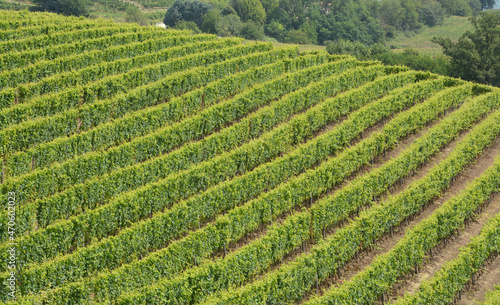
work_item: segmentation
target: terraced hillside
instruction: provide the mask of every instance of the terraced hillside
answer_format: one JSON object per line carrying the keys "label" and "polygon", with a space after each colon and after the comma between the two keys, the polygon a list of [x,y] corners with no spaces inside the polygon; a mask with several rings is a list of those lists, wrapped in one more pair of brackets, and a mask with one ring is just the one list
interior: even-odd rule
{"label": "terraced hillside", "polygon": [[284,304],[366,304],[393,301],[397,304],[439,304],[457,300],[469,304],[474,301],[495,302],[494,286],[500,284],[500,196],[500,89],[430,74],[322,53],[299,53],[296,48],[274,48],[269,44],[132,25],[35,13],[0,11],[0,137],[2,160],[0,230],[0,300],[10,304]]}

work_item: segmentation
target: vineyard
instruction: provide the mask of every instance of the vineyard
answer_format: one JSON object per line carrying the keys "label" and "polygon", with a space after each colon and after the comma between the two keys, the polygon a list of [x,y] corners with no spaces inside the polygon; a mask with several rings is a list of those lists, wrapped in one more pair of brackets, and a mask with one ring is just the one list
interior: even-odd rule
{"label": "vineyard", "polygon": [[0,154],[2,159],[0,225],[0,304],[254,304],[500,304],[500,132],[500,89],[372,61],[359,61],[349,56],[333,56],[321,51],[299,52],[297,47],[274,47],[269,43],[157,28],[41,13],[0,11]]}

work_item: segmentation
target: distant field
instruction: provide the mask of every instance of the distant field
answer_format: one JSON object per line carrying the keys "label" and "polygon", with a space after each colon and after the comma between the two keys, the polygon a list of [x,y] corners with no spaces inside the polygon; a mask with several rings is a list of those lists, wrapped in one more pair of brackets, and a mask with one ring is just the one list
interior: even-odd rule
{"label": "distant field", "polygon": [[436,36],[451,38],[452,40],[456,40],[467,31],[474,29],[467,17],[452,16],[444,21],[443,25],[425,29],[425,30],[416,35],[409,37],[403,34],[401,34],[393,40],[389,41],[388,45],[396,46],[396,52],[405,48],[413,48],[429,54],[437,53],[441,53],[441,47],[438,45],[431,42],[431,39]]}

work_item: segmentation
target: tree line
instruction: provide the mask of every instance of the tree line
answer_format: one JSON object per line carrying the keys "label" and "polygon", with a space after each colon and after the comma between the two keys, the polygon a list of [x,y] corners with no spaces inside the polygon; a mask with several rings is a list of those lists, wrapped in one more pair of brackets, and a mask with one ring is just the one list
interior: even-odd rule
{"label": "tree line", "polygon": [[178,0],[166,12],[164,22],[167,26],[216,34],[220,36],[240,36],[250,39],[274,40],[280,42],[308,44],[324,44],[341,39],[371,45],[383,42],[401,31],[406,32],[417,31],[426,25],[430,27],[441,24],[445,17],[453,15],[464,16],[473,16],[483,10],[493,8],[497,0],[347,0],[328,0],[324,1],[302,0],[232,0],[228,3]]}
{"label": "tree line", "polygon": [[416,50],[408,49],[401,53],[394,53],[382,44],[376,44],[369,46],[360,43],[341,39],[327,46],[327,51],[331,54],[351,54],[362,60],[369,59],[377,59],[386,64],[393,65],[403,64],[417,70],[431,71],[435,73],[457,77],[467,80],[496,86],[500,86],[500,11],[485,11],[471,18],[474,31],[466,33],[455,42],[448,38],[434,37],[432,41],[442,46],[444,55],[439,55],[435,57],[420,53]]}

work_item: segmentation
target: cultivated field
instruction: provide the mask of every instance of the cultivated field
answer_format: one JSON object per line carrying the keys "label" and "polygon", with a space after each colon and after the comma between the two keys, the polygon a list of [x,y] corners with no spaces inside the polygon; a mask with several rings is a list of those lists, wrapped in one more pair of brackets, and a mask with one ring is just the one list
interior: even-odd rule
{"label": "cultivated field", "polygon": [[0,230],[0,300],[10,304],[368,304],[393,302],[397,304],[471,304],[498,301],[500,280],[500,143],[500,89],[455,79],[319,52],[301,52],[295,47],[274,47],[270,44],[134,25],[37,13],[0,11],[0,144],[2,160]]}

